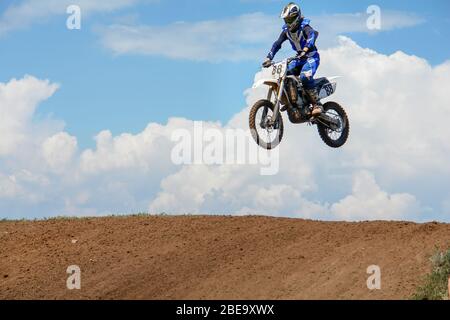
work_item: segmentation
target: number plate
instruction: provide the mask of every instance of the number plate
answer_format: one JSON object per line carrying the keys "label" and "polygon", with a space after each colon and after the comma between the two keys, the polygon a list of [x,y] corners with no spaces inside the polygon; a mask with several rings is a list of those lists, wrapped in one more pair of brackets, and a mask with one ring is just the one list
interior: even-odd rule
{"label": "number plate", "polygon": [[286,69],[286,64],[285,62],[281,62],[272,66],[272,70],[271,74],[274,79],[278,80],[285,75]]}
{"label": "number plate", "polygon": [[334,93],[334,89],[332,84],[330,83],[326,84],[323,88],[326,92],[327,96],[329,96],[333,94]]}

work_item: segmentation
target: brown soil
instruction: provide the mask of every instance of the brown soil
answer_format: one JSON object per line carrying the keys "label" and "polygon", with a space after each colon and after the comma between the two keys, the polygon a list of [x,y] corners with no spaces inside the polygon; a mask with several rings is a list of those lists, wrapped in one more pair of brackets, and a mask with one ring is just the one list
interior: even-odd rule
{"label": "brown soil", "polygon": [[[423,276],[431,269],[429,259],[437,246],[442,249],[450,247],[450,225],[437,223],[419,224],[404,222],[369,222],[359,223],[323,222],[263,217],[216,217],[192,216],[170,217],[139,216],[80,219],[59,219],[43,221],[0,222],[0,299],[242,299],[406,299],[410,297]],[[366,272],[368,265],[379,265],[382,273],[382,290],[369,291],[365,283],[369,276]],[[66,270],[69,265],[78,265],[81,269],[81,290],[67,290],[66,283],[68,276]]]}

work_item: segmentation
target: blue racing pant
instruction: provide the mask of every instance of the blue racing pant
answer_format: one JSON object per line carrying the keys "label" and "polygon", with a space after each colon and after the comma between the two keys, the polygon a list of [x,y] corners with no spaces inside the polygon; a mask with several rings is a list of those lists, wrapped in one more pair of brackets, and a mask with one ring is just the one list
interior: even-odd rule
{"label": "blue racing pant", "polygon": [[298,59],[291,61],[288,67],[288,74],[291,75],[299,76],[301,81],[303,85],[306,89],[313,89],[315,85],[314,76],[320,64],[320,56],[318,52],[306,59]]}

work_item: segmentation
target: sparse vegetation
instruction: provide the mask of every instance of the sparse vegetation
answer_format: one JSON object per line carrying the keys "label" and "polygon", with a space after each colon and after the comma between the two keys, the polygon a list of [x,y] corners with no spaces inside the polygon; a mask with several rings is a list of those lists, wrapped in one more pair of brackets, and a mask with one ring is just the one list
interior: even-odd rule
{"label": "sparse vegetation", "polygon": [[423,285],[418,288],[416,293],[414,294],[413,299],[418,300],[449,300],[449,295],[448,280],[450,276],[450,249],[445,252],[438,251],[433,255],[431,259],[433,267],[432,272],[425,277]]}
{"label": "sparse vegetation", "polygon": [[71,220],[76,220],[85,219],[86,217],[68,216],[56,216],[54,217],[46,217],[42,219],[34,219],[34,221],[50,221]]}
{"label": "sparse vegetation", "polygon": [[41,221],[60,221],[81,220],[101,218],[118,218],[141,217],[151,217],[170,216],[167,212],[162,212],[157,214],[153,214],[145,212],[139,212],[134,214],[124,213],[111,213],[110,215],[88,216],[68,216],[60,215],[51,217],[33,218],[28,219],[24,218],[16,219],[0,218],[0,223],[5,222],[15,222],[36,221],[34,222]]}
{"label": "sparse vegetation", "polygon": [[139,213],[133,214],[133,216],[140,217],[140,216],[145,217],[149,216],[150,214],[146,212],[137,212]]}

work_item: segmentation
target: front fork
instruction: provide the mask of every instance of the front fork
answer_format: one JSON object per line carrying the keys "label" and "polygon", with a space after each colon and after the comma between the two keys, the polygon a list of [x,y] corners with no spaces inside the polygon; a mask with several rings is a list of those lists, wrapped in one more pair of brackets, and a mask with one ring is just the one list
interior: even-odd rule
{"label": "front fork", "polygon": [[[279,122],[277,120],[279,115],[280,105],[280,101],[281,101],[284,90],[285,84],[285,77],[283,77],[280,81],[280,83],[278,87],[279,90],[276,99],[272,117],[269,122],[268,120],[267,122],[268,107],[265,107],[263,113],[261,122],[260,126],[264,129],[268,126],[273,126],[274,129],[280,129],[278,128],[278,124]],[[271,86],[268,91],[267,100],[271,101],[272,96],[273,92],[273,88]]]}
{"label": "front fork", "polygon": [[278,94],[274,108],[272,121],[274,121],[274,122],[278,119],[280,107],[280,105],[283,93],[284,93],[285,81],[285,77],[282,77],[280,81],[280,83],[278,87]]}
{"label": "front fork", "polygon": [[[268,123],[267,122],[267,116],[269,109],[268,107],[265,107],[263,111],[263,116],[262,114],[261,122],[260,124],[261,128],[265,129],[266,128]],[[267,100],[270,101],[271,101],[273,92],[273,88],[271,87],[270,86],[268,92],[267,96]]]}
{"label": "front fork", "polygon": [[282,77],[279,84],[278,89],[279,89],[277,97],[275,104],[273,113],[273,117],[271,120],[271,125],[273,125],[274,129],[279,129],[279,117],[280,105],[285,86],[285,77]]}

